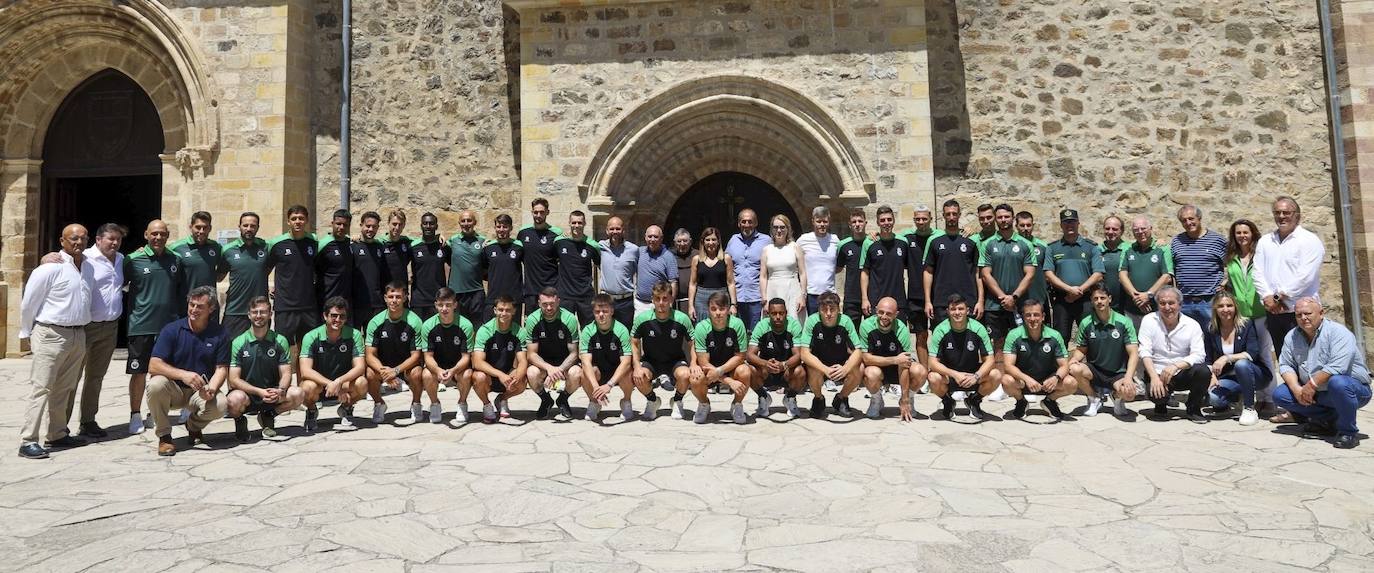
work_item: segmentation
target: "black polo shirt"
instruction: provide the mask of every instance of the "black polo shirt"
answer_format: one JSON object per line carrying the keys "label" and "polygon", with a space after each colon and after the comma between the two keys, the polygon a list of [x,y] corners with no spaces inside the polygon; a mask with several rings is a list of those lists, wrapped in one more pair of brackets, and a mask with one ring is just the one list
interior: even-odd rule
{"label": "black polo shirt", "polygon": [[523,272],[524,248],[519,240],[510,240],[504,243],[493,241],[482,247],[481,266],[487,280],[488,305],[499,295],[504,294],[510,297],[519,305],[523,295]]}
{"label": "black polo shirt", "polygon": [[267,273],[275,272],[274,279],[275,288],[274,309],[279,312],[288,311],[319,312],[316,303],[315,270],[314,260],[318,249],[317,242],[312,234],[307,234],[298,239],[292,238],[289,233],[280,235],[271,240],[268,255]]}
{"label": "black polo shirt", "polygon": [[411,272],[412,276],[410,306],[415,307],[428,307],[433,306],[438,289],[446,285],[448,277],[446,267],[450,257],[448,244],[436,237],[433,242],[425,242],[417,238],[411,246]]}

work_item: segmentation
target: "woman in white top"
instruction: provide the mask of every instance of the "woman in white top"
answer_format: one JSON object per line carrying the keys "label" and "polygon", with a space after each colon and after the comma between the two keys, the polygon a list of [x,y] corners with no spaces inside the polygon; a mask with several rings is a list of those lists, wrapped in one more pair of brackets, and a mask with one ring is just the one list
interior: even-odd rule
{"label": "woman in white top", "polygon": [[804,256],[797,244],[793,241],[788,218],[782,215],[776,215],[771,219],[770,226],[772,243],[765,247],[761,257],[760,289],[765,303],[774,298],[782,298],[799,322],[806,319],[806,302],[805,291],[802,285],[806,282]]}

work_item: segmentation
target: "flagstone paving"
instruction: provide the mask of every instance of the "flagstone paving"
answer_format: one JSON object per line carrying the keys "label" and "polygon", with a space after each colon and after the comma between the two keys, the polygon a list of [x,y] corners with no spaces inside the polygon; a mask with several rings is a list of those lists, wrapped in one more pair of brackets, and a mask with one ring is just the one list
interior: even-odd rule
{"label": "flagstone paving", "polygon": [[[1285,433],[1267,422],[1245,429],[1231,420],[1199,426],[1181,420],[1121,422],[1106,414],[1051,426],[992,419],[977,426],[932,420],[784,420],[778,407],[771,418],[737,426],[729,422],[726,396],[713,396],[713,424],[697,425],[663,416],[652,422],[531,422],[532,395],[514,401],[515,417],[496,425],[411,423],[403,396],[391,395],[389,421],[352,432],[333,432],[332,408],[325,411],[320,434],[304,435],[299,411],[279,419],[282,438],[237,445],[228,419],[209,427],[210,444],[159,459],[151,433],[127,437],[123,364],[111,368],[99,420],[112,434],[104,441],[33,462],[14,455],[27,392],[27,360],[3,360],[0,371],[0,430],[13,438],[0,466],[0,570],[9,571],[541,571],[690,571],[745,570],[846,571],[1365,571],[1374,570],[1374,440],[1350,452]],[[938,402],[923,395],[917,409],[928,415]],[[988,413],[1001,416],[1011,405],[987,404]],[[860,413],[867,402],[859,391],[852,403]],[[1362,413],[1361,426],[1374,428],[1374,415]],[[456,391],[440,394],[451,409]],[[1070,398],[1065,405],[1081,409],[1082,398]]]}

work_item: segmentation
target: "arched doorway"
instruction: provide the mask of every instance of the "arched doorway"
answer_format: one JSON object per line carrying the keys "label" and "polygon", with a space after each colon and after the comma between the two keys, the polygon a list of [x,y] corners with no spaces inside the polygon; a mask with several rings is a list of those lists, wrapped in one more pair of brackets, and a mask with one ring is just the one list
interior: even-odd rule
{"label": "arched doorway", "polygon": [[797,214],[781,193],[771,185],[761,179],[744,173],[727,171],[713,174],[698,181],[679,197],[669,212],[666,220],[665,241],[677,228],[684,228],[691,232],[693,239],[698,240],[702,230],[708,227],[717,227],[726,239],[736,231],[737,213],[746,208],[753,209],[758,217],[760,230],[766,233],[768,221],[775,215],[782,214],[790,218],[792,222],[794,235],[800,232]]}
{"label": "arched doorway", "polygon": [[59,230],[67,224],[81,223],[93,234],[102,223],[115,222],[129,227],[130,232],[121,249],[127,253],[143,246],[142,229],[161,214],[161,183],[162,165],[159,155],[164,149],[163,127],[153,102],[140,86],[123,73],[108,68],[91,76],[65,97],[50,124],[44,141],[38,239],[41,253],[56,249]]}

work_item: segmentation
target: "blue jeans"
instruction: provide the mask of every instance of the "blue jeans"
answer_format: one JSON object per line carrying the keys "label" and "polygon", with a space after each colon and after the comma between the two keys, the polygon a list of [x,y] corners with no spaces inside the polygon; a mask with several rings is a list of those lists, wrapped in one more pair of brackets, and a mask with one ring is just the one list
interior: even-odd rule
{"label": "blue jeans", "polygon": [[1193,302],[1183,302],[1181,305],[1181,313],[1192,318],[1198,322],[1204,332],[1209,329],[1211,320],[1211,300],[1202,300]]}
{"label": "blue jeans", "polygon": [[736,303],[737,312],[737,316],[744,324],[746,328],[746,332],[751,332],[760,319],[761,311],[763,302],[759,301],[746,302],[742,301]]}
{"label": "blue jeans", "polygon": [[807,315],[809,316],[817,313],[819,308],[819,299],[820,295],[807,294],[806,299]]}
{"label": "blue jeans", "polygon": [[1302,405],[1297,402],[1286,384],[1279,386],[1274,393],[1274,400],[1277,405],[1297,416],[1328,424],[1334,423],[1336,431],[1342,435],[1353,435],[1358,433],[1356,422],[1357,410],[1369,402],[1371,397],[1371,388],[1350,376],[1336,375],[1329,378],[1326,390],[1317,392],[1315,403],[1311,405]]}
{"label": "blue jeans", "polygon": [[1233,370],[1218,380],[1218,386],[1214,387],[1209,395],[1209,401],[1213,408],[1226,409],[1239,397],[1247,408],[1254,406],[1255,391],[1268,385],[1269,380],[1264,377],[1260,368],[1248,359],[1242,359],[1233,364]]}

